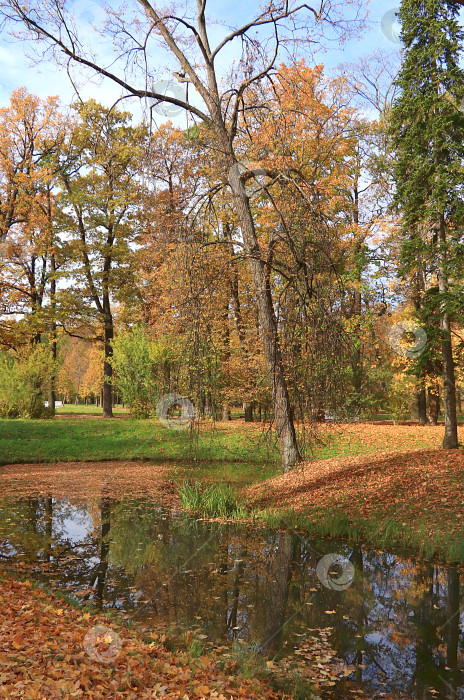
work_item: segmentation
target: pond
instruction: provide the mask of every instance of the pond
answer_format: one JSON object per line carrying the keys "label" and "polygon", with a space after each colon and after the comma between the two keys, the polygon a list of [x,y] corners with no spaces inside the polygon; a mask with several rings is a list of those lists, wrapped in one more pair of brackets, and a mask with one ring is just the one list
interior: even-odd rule
{"label": "pond", "polygon": [[207,522],[159,507],[148,501],[118,501],[111,499],[67,500],[50,497],[1,502],[0,509],[0,550],[4,571],[21,571],[102,610],[113,609],[148,628],[195,628],[201,639],[214,646],[241,643],[274,661],[293,659],[302,667],[322,667],[327,660],[336,672],[326,675],[321,690],[334,697],[362,697],[464,698],[463,665],[464,644],[463,579],[457,568],[332,540],[313,540],[300,533],[273,531],[229,523]]}

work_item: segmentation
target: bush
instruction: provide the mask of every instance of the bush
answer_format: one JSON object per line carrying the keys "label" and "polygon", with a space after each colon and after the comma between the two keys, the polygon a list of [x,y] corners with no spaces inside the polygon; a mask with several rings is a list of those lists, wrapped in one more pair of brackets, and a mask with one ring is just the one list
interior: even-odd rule
{"label": "bush", "polygon": [[115,374],[115,380],[123,398],[123,402],[129,406],[134,418],[148,418],[154,414],[158,398],[169,389],[170,372],[171,366],[175,364],[175,350],[170,342],[161,340],[157,342],[151,340],[144,326],[137,326],[127,331],[120,333],[113,342],[113,356],[111,361]]}
{"label": "bush", "polygon": [[405,420],[411,417],[412,403],[415,389],[414,380],[408,375],[395,374],[390,389],[388,400],[388,405],[389,411],[395,424],[401,420]]}
{"label": "bush", "polygon": [[52,416],[52,412],[44,404],[48,391],[54,367],[54,363],[49,349],[42,346],[39,346],[32,350],[24,351],[15,356],[5,353],[0,354],[0,416],[4,418],[47,418]]}

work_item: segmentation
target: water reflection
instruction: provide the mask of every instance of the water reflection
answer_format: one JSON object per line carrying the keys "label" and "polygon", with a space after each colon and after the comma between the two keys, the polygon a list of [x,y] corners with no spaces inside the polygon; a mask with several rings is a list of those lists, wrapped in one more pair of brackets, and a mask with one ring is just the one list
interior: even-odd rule
{"label": "water reflection", "polygon": [[[342,660],[355,669],[344,685],[337,686],[337,697],[352,697],[353,687],[362,687],[370,698],[378,694],[417,698],[463,698],[463,652],[462,577],[456,567],[441,567],[432,563],[328,540],[315,541],[292,532],[276,532],[200,521],[158,508],[147,502],[118,502],[108,498],[74,503],[49,497],[0,505],[0,552],[5,568],[21,562],[31,575],[65,589],[101,609],[117,608],[148,626],[162,623],[185,626],[200,625],[206,637],[217,644],[236,638],[254,642],[269,658],[297,651],[310,630],[331,628],[331,643]],[[336,551],[349,558],[356,569],[352,585],[342,592],[323,587],[314,572],[321,556]]]}

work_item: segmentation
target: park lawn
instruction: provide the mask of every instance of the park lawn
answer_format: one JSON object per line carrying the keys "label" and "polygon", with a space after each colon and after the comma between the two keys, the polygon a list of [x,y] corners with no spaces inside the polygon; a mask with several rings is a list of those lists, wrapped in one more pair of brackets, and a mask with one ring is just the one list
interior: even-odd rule
{"label": "park lawn", "polygon": [[[59,415],[67,414],[76,415],[74,414],[90,415],[102,415],[102,410],[101,406],[97,406],[94,404],[89,404],[85,405],[81,404],[76,405],[74,404],[65,404],[56,406],[55,412]],[[130,415],[130,411],[129,408],[118,405],[113,407],[113,411],[114,415]]]}
{"label": "park lawn", "polygon": [[[84,461],[146,459],[157,461],[169,459],[191,461],[211,460],[226,463],[233,463],[237,461],[278,463],[279,459],[274,433],[270,433],[264,424],[252,423],[246,424],[240,420],[227,423],[203,423],[197,436],[190,436],[190,431],[165,428],[156,419],[138,420],[128,417],[105,420],[91,415],[84,417],[59,417],[49,420],[0,420],[0,464],[29,462]],[[360,424],[323,424],[311,429],[306,436],[306,457],[316,459],[391,451],[436,448],[440,446],[443,434],[443,426],[393,425]],[[464,441],[464,428],[460,428],[461,441]]]}
{"label": "park lawn", "polygon": [[[90,415],[86,417],[60,417],[50,420],[0,420],[0,464],[75,462],[148,460],[154,463],[171,463],[184,466],[200,480],[207,479],[244,483],[270,478],[279,472],[279,457],[274,434],[270,434],[265,425],[238,421],[216,424],[213,431],[211,423],[203,423],[198,435],[191,435],[189,430],[177,430],[164,427],[156,419],[138,420],[127,417],[105,420]],[[327,424],[319,426],[306,437],[311,449],[307,450],[306,457],[311,459],[329,459],[342,456],[374,455],[379,453],[440,448],[444,427],[410,425],[398,426],[361,423],[338,425]],[[464,442],[464,428],[460,428],[461,441]]]}
{"label": "park lawn", "polygon": [[208,424],[203,425],[197,439],[187,430],[166,429],[156,420],[137,420],[129,418],[110,420],[75,418],[56,418],[52,420],[0,420],[0,465],[32,463],[87,462],[111,461],[126,462],[141,460],[159,464],[171,463],[176,470],[179,465],[184,467],[185,475],[201,479],[213,474],[216,479],[227,480],[238,483],[268,478],[278,473],[279,469],[278,453],[273,440],[255,426],[250,429],[244,424],[237,423],[235,429],[218,427],[214,432]]}

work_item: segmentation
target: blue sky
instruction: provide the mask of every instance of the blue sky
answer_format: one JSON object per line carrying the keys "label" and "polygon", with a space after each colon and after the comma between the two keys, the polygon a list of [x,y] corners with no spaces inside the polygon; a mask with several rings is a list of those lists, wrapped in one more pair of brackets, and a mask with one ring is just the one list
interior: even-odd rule
{"label": "blue sky", "polygon": [[[25,86],[27,90],[43,98],[52,95],[58,95],[64,104],[69,104],[73,99],[75,92],[65,70],[50,63],[32,67],[26,55],[28,47],[22,42],[13,41],[4,31],[0,36],[0,106],[7,106],[11,94],[16,87]],[[338,64],[353,61],[380,48],[400,55],[400,45],[387,37],[382,30],[381,21],[386,13],[397,8],[398,3],[381,0],[372,0],[369,4],[369,27],[361,37],[351,39],[341,46],[334,44],[326,51],[318,57],[318,62],[323,62],[328,70],[335,68]],[[111,46],[97,35],[90,26],[92,22],[97,22],[105,16],[102,4],[91,0],[77,0],[72,6],[81,29],[91,42],[92,47],[97,49],[98,53],[107,57],[111,55]],[[255,14],[260,3],[247,0],[209,0],[216,16],[231,24],[241,24]],[[85,98],[93,97],[110,106],[120,94],[119,88],[109,82],[105,83],[86,81],[81,87],[81,95]],[[227,62],[234,59],[233,48],[224,56],[222,68],[227,69]],[[159,55],[159,65],[163,66],[163,56]],[[214,31],[220,34],[223,29],[216,27]],[[165,77],[170,78],[170,73],[165,71]],[[160,67],[160,80],[164,70]],[[134,102],[133,109],[137,112],[137,107]]]}

